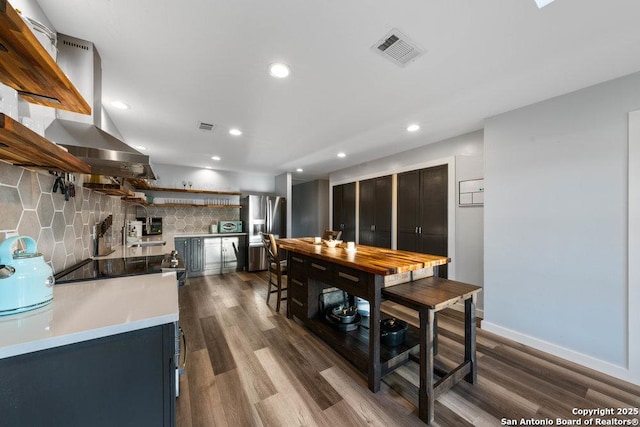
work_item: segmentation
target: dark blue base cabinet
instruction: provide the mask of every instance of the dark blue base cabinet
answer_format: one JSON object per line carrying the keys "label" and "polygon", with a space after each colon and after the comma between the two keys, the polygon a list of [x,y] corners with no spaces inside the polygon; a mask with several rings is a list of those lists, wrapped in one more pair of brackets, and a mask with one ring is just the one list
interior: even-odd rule
{"label": "dark blue base cabinet", "polygon": [[175,426],[175,330],[173,324],[167,324],[17,356],[0,360],[0,424],[8,426],[138,426]]}

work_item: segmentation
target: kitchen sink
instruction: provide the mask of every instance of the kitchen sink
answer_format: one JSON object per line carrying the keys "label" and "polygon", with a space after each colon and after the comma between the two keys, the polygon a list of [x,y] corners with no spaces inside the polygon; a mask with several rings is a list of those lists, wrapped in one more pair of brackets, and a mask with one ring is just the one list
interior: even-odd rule
{"label": "kitchen sink", "polygon": [[166,241],[139,241],[137,242],[133,242],[127,243],[127,247],[138,247],[157,246],[162,246],[166,245]]}

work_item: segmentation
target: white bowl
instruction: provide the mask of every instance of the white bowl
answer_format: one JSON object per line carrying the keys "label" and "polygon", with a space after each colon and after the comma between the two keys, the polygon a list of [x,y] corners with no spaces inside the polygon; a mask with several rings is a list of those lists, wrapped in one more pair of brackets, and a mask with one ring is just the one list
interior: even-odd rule
{"label": "white bowl", "polygon": [[329,247],[332,248],[333,248],[342,243],[342,241],[340,240],[324,240],[324,244]]}

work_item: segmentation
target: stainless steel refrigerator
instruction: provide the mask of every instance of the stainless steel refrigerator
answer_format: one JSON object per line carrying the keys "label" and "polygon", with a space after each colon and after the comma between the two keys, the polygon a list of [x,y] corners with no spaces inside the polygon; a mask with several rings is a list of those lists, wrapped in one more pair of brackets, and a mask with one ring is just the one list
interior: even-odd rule
{"label": "stainless steel refrigerator", "polygon": [[260,232],[275,234],[275,238],[286,237],[286,200],[284,197],[272,196],[251,195],[241,198],[241,217],[245,230],[248,234],[247,257],[247,271],[253,271],[266,270],[268,266],[267,261],[266,253],[262,243]]}

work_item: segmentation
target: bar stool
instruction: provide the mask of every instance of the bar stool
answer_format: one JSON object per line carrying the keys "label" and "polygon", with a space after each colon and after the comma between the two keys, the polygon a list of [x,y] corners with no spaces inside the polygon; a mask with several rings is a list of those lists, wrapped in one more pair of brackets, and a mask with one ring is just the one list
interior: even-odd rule
{"label": "bar stool", "polygon": [[[287,290],[287,288],[282,286],[282,276],[287,274],[287,260],[280,260],[280,256],[274,235],[267,233],[261,233],[262,240],[266,251],[269,265],[268,269],[269,273],[267,296],[266,303],[269,304],[270,295],[273,293],[277,293],[276,313],[280,311],[281,300],[286,300],[287,298],[282,296],[282,292]],[[275,290],[271,289],[275,286]]]}

